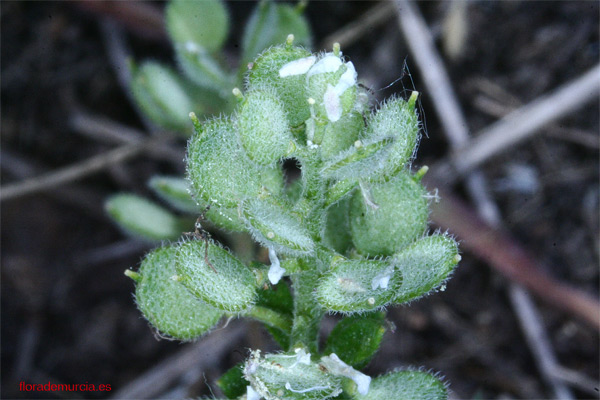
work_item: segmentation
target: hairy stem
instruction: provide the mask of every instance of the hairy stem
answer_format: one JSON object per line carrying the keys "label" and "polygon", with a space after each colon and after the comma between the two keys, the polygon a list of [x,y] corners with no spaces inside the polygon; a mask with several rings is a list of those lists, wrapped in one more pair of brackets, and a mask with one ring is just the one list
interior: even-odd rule
{"label": "hairy stem", "polygon": [[292,275],[291,277],[294,290],[294,313],[291,337],[290,341],[292,348],[299,347],[307,347],[311,353],[316,353],[318,349],[318,338],[320,322],[324,314],[321,307],[314,298],[313,293],[314,288],[317,286],[318,274],[315,270],[311,270]]}
{"label": "hairy stem", "polygon": [[292,321],[289,317],[282,314],[269,308],[264,307],[260,306],[253,306],[246,312],[245,316],[253,318],[263,323],[268,326],[281,330],[282,332],[289,333],[290,327],[292,325]]}

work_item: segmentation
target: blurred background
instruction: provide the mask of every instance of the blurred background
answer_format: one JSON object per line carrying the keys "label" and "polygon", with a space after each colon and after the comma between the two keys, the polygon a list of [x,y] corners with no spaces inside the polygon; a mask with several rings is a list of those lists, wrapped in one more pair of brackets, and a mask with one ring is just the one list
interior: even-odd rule
{"label": "blurred background", "polygon": [[[432,215],[433,228],[450,229],[462,243],[462,262],[444,291],[387,313],[390,326],[382,348],[365,372],[376,375],[398,366],[419,366],[439,372],[449,381],[453,399],[598,398],[599,356],[599,100],[599,3],[588,1],[526,1],[332,2],[310,1],[305,11],[313,30],[313,50],[329,49],[336,40],[356,67],[361,82],[371,89],[378,100],[415,89],[420,91],[425,134],[414,166],[431,165],[428,190],[440,189],[441,202]],[[143,138],[149,135],[122,78],[124,56],[173,63],[173,52],[162,25],[162,2],[6,2],[1,3],[1,159],[2,187],[1,218],[1,361],[3,398],[30,398],[32,393],[20,392],[18,383],[80,383],[111,384],[111,392],[35,393],[38,398],[177,398],[219,394],[214,383],[223,372],[246,357],[248,348],[276,349],[267,334],[254,322],[234,321],[196,343],[184,344],[157,339],[133,303],[133,284],[122,271],[137,264],[152,245],[126,237],[105,214],[103,203],[112,193],[125,191],[153,197],[145,182],[155,174],[183,174],[185,139],[167,139],[168,152],[124,148],[128,137]],[[256,2],[228,2],[232,28],[225,47],[225,61],[237,66],[243,26]],[[64,173],[46,186],[28,179],[59,171]],[[552,97],[558,89],[575,82],[569,95]],[[104,155],[99,165],[84,164],[90,159]],[[333,326],[333,316],[324,325],[325,331]]]}

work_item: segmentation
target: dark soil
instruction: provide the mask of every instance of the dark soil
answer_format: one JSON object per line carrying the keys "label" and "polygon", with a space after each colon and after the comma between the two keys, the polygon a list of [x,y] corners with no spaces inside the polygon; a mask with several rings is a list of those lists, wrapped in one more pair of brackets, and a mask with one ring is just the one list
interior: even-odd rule
{"label": "dark soil", "polygon": [[[19,383],[110,384],[113,393],[182,347],[179,343],[157,340],[132,301],[133,284],[121,272],[137,264],[149,245],[127,239],[102,211],[104,198],[121,190],[150,196],[145,181],[154,174],[182,174],[183,165],[139,157],[71,184],[2,203],[1,341],[2,398],[107,397],[107,392],[52,393],[19,391]],[[2,186],[75,163],[111,149],[112,145],[78,134],[68,122],[75,111],[81,109],[143,131],[143,124],[118,81],[107,56],[105,38],[99,25],[104,16],[85,9],[75,2],[3,2],[1,8]],[[446,291],[389,312],[388,318],[395,331],[387,334],[384,345],[366,372],[375,376],[397,366],[420,366],[440,372],[450,383],[454,398],[549,398],[553,394],[539,372],[507,295],[508,281],[467,252]],[[598,299],[599,200],[598,99],[568,117],[556,122],[522,144],[485,163],[483,168],[507,228],[547,268],[547,273]],[[470,2],[467,9],[468,37],[460,57],[445,61],[472,132],[477,132],[511,109],[528,102],[577,77],[599,62],[599,2],[586,1],[544,2]],[[423,84],[393,17],[343,50],[353,60],[366,85],[378,90],[401,76],[405,57],[412,74],[391,88],[376,93],[382,97],[413,87],[423,91]],[[598,398],[599,354],[598,331],[569,315],[537,300],[537,304],[560,364],[591,379],[594,387],[572,388],[577,398]],[[249,323],[247,337],[231,343],[231,351],[190,382],[181,396],[208,395],[215,378],[241,358],[248,347],[273,346],[265,334]],[[306,10],[317,38],[322,38],[360,17],[374,2],[311,2]],[[426,92],[422,98],[428,137],[420,145],[418,164],[432,164],[447,153],[448,145]],[[167,41],[147,39],[129,26],[127,40],[135,58],[170,60],[171,52]],[[443,25],[450,4],[445,2],[418,3],[442,49]],[[228,43],[228,55],[234,60],[242,25],[253,3],[230,2],[235,27]],[[177,142],[183,159],[185,143]]]}

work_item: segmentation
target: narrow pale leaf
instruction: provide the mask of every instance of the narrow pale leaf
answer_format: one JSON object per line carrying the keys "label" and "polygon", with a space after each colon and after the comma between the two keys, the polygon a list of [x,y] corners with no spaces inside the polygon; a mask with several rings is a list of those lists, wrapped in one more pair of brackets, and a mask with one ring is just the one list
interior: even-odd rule
{"label": "narrow pale leaf", "polygon": [[147,240],[155,241],[175,239],[179,237],[187,225],[185,221],[170,212],[164,208],[142,197],[132,194],[123,193],[111,196],[105,203],[105,208],[108,213],[119,226],[127,233],[135,237],[143,238]]}

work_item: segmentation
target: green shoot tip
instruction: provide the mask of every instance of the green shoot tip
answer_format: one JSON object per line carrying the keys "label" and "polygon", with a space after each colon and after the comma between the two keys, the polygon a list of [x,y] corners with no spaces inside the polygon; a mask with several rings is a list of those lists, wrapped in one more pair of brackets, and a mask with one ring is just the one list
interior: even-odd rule
{"label": "green shoot tip", "polygon": [[335,42],[333,45],[333,51],[334,55],[339,57],[340,55],[340,44],[339,42]]}
{"label": "green shoot tip", "polygon": [[298,2],[295,8],[296,13],[300,14],[303,13],[308,4],[308,0],[302,0]]}
{"label": "green shoot tip", "polygon": [[200,132],[202,127],[201,128],[201,124],[197,116],[194,112],[190,112],[189,114],[189,118],[190,118],[194,127],[197,132]]}
{"label": "green shoot tip", "polygon": [[414,178],[417,182],[421,181],[424,176],[425,176],[429,169],[429,167],[427,166],[423,166],[415,173]]}
{"label": "green shoot tip", "polygon": [[233,87],[232,93],[238,100],[242,100],[243,98],[243,96],[241,90],[239,88],[235,87],[234,89]]}
{"label": "green shoot tip", "polygon": [[133,280],[137,283],[141,282],[142,278],[142,276],[138,273],[132,270],[128,269],[127,268],[124,272],[124,275],[132,279]]}
{"label": "green shoot tip", "polygon": [[292,45],[295,39],[295,36],[293,34],[289,34],[286,39],[286,44],[288,47]]}
{"label": "green shoot tip", "polygon": [[412,91],[412,92],[409,99],[408,98],[408,103],[411,108],[412,109],[413,109],[414,111],[416,102],[420,94],[418,91]]}

